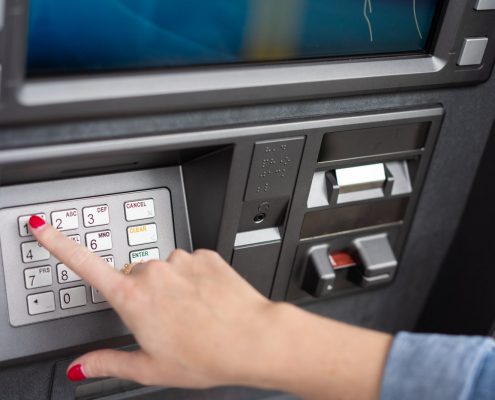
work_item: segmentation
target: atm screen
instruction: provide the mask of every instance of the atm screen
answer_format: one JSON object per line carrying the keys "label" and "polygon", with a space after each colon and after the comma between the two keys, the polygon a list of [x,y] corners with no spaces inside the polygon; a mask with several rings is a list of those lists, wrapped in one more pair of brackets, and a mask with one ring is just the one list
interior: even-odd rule
{"label": "atm screen", "polygon": [[50,75],[172,67],[313,59],[373,55],[427,52],[436,16],[441,0],[70,0],[30,0],[27,76]]}

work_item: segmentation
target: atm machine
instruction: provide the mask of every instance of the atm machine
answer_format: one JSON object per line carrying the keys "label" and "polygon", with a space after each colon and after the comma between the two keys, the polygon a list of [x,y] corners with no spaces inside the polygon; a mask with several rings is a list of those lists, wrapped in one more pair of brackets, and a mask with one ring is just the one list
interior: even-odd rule
{"label": "atm machine", "polygon": [[[44,217],[73,240],[85,245],[118,269],[129,261],[164,258],[175,248],[215,250],[261,293],[274,300],[292,302],[311,311],[348,322],[393,333],[415,327],[454,236],[494,120],[495,79],[490,78],[495,57],[495,0],[243,0],[181,1],[171,0],[0,0],[0,219],[0,397],[7,399],[289,399],[285,395],[244,388],[221,388],[202,391],[142,387],[132,382],[106,379],[73,384],[65,378],[65,368],[73,357],[94,348],[134,346],[132,336],[102,296],[37,244],[26,229],[27,218],[34,213]],[[132,230],[144,225],[156,232],[156,241],[133,241]]]}

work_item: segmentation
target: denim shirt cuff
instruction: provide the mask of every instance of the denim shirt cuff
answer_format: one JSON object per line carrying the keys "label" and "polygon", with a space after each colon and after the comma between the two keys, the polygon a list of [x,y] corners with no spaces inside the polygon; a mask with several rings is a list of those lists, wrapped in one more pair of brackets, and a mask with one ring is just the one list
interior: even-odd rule
{"label": "denim shirt cuff", "polygon": [[405,400],[430,399],[469,400],[475,383],[486,355],[493,349],[494,343],[492,339],[484,337],[477,337],[455,336],[432,334],[416,334],[401,332],[396,337],[390,350],[382,381],[381,396],[382,400],[400,399]]}

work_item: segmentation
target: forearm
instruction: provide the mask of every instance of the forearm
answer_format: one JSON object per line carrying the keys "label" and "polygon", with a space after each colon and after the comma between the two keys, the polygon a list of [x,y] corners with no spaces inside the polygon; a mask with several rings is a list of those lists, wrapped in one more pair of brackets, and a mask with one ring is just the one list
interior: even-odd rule
{"label": "forearm", "polygon": [[392,340],[390,335],[355,327],[314,315],[287,304],[276,304],[270,312],[270,326],[260,342],[260,359],[256,361],[257,371],[252,374],[247,384],[291,392],[308,400],[331,399],[378,399],[383,372]]}

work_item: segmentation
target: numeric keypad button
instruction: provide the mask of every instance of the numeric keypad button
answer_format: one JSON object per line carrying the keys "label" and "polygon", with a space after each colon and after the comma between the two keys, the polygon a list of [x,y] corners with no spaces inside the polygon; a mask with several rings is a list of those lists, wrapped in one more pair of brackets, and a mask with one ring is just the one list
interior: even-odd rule
{"label": "numeric keypad button", "polygon": [[141,225],[128,227],[127,230],[128,242],[130,246],[153,243],[158,240],[157,233],[157,227],[155,223],[151,224]]}
{"label": "numeric keypad button", "polygon": [[106,256],[102,256],[101,258],[110,265],[110,266],[115,267],[115,263],[114,256],[112,255],[108,255]]}
{"label": "numeric keypad button", "polygon": [[99,303],[106,302],[106,300],[103,296],[100,291],[93,287],[91,287],[92,302],[95,303]]}
{"label": "numeric keypad button", "polygon": [[109,215],[109,209],[108,205],[101,205],[97,206],[83,208],[83,218],[85,227],[89,227],[105,225],[109,224],[110,220]]}
{"label": "numeric keypad button", "polygon": [[55,300],[53,292],[46,292],[42,293],[39,293],[27,296],[28,312],[30,315],[34,315],[51,312],[55,311]]}
{"label": "numeric keypad button", "polygon": [[141,262],[145,262],[153,260],[159,260],[160,258],[159,249],[157,248],[151,248],[149,249],[144,249],[130,252],[129,256],[131,264],[132,263]]}
{"label": "numeric keypad button", "polygon": [[57,279],[60,284],[78,281],[82,280],[82,278],[70,269],[64,264],[63,263],[59,263],[58,265],[57,263]]}
{"label": "numeric keypad button", "polygon": [[[31,236],[31,232],[30,232],[28,223],[30,218],[31,218],[31,215],[27,215],[23,216],[19,216],[18,220],[19,236],[24,237]],[[40,213],[36,215],[46,221],[46,214],[42,213]]]}
{"label": "numeric keypad button", "polygon": [[90,251],[95,252],[104,251],[112,249],[112,236],[110,230],[103,230],[105,231],[94,232],[86,234],[86,245]]}
{"label": "numeric keypad button", "polygon": [[36,241],[32,241],[30,242],[26,242],[21,244],[22,259],[24,263],[28,263],[46,260],[50,259],[50,253],[44,248]]}
{"label": "numeric keypad button", "polygon": [[83,306],[87,304],[86,289],[85,285],[76,287],[65,289],[60,290],[60,303],[62,309],[66,309],[78,307]]}
{"label": "numeric keypad button", "polygon": [[60,231],[71,230],[78,229],[79,225],[78,220],[78,212],[76,208],[59,211],[55,211],[51,213],[51,220],[54,227]]}
{"label": "numeric keypad button", "polygon": [[71,235],[67,236],[67,238],[78,244],[82,243],[81,242],[81,238],[79,234],[74,234],[76,235]]}
{"label": "numeric keypad button", "polygon": [[51,266],[43,266],[32,268],[27,269],[24,271],[25,285],[26,289],[33,289],[52,285],[52,271]]}
{"label": "numeric keypad button", "polygon": [[124,206],[126,218],[127,221],[133,221],[143,219],[153,218],[155,216],[154,199],[143,199],[145,200],[129,201],[124,203]]}

